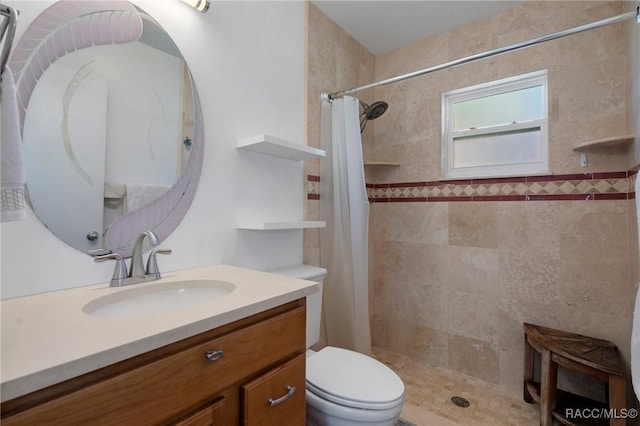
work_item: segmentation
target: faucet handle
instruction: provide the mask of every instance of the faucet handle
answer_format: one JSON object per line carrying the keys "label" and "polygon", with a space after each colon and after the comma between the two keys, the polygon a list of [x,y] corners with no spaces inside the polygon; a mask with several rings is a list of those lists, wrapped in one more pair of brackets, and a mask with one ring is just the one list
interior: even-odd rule
{"label": "faucet handle", "polygon": [[95,256],[94,259],[95,262],[103,262],[107,260],[116,260],[116,263],[111,281],[111,286],[121,286],[124,280],[127,276],[127,267],[124,259],[121,254],[113,252],[103,255]]}
{"label": "faucet handle", "polygon": [[157,262],[156,254],[160,254],[166,255],[172,253],[171,249],[154,248],[151,251],[148,258],[146,268],[146,275],[154,275],[156,280],[161,278]]}

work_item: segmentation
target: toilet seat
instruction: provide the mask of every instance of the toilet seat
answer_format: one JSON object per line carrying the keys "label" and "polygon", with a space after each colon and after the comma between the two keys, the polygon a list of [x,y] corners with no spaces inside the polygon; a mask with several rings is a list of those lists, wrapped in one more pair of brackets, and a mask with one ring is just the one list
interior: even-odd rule
{"label": "toilet seat", "polygon": [[404,386],[400,378],[388,367],[371,357],[349,350],[332,347],[325,347],[307,359],[306,376],[307,374],[306,385],[308,391],[325,400],[348,407],[373,410],[383,410],[395,407],[402,404],[404,396]]}

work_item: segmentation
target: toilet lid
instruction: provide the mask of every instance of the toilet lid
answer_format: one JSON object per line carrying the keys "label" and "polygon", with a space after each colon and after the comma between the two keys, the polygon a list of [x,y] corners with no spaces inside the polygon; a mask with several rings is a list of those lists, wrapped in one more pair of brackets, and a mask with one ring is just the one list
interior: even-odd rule
{"label": "toilet lid", "polygon": [[306,372],[307,389],[324,399],[343,405],[356,408],[381,409],[391,408],[401,403],[404,395],[404,386],[402,380],[389,368],[373,358],[353,351],[332,347],[326,347],[307,359]]}

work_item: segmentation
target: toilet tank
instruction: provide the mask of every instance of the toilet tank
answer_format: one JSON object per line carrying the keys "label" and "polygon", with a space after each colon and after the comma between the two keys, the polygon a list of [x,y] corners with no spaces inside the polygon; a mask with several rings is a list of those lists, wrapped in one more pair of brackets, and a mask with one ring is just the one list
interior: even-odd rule
{"label": "toilet tank", "polygon": [[322,298],[322,286],[323,280],[327,272],[325,268],[302,264],[275,269],[268,272],[316,282],[319,284],[319,291],[306,297],[306,347],[307,349],[319,341],[320,337],[320,329]]}

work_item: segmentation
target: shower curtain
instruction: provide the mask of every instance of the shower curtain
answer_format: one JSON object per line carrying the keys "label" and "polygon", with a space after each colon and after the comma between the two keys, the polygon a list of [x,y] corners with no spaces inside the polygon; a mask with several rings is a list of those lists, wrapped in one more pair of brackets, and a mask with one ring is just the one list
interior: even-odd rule
{"label": "shower curtain", "polygon": [[322,144],[327,154],[322,163],[320,186],[321,201],[320,205],[321,215],[328,225],[321,233],[321,265],[328,270],[324,283],[323,304],[323,314],[326,337],[329,345],[345,348],[368,354],[371,346],[368,299],[368,230],[369,204],[366,191],[359,120],[359,101],[355,98],[346,96],[330,102],[323,102],[322,113]]}

